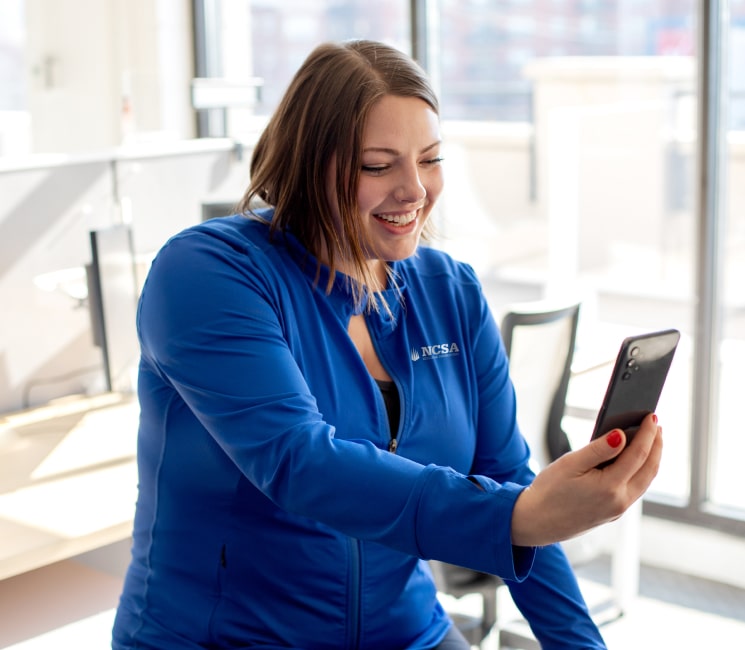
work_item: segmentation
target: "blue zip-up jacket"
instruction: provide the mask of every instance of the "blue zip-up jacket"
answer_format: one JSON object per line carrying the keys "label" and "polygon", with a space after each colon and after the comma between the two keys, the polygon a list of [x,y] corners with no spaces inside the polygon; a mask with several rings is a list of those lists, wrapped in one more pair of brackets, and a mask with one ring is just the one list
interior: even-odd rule
{"label": "blue zip-up jacket", "polygon": [[141,356],[138,386],[141,414],[138,444],[139,486],[132,556],[114,626],[113,649],[292,648],[307,650],[338,648],[383,650],[433,648],[452,624],[440,606],[426,559],[434,558],[503,576],[545,648],[604,648],[566,560],[558,546],[538,549],[511,546],[511,516],[516,498],[533,477],[527,466],[529,452],[515,422],[515,399],[501,338],[471,267],[424,246],[414,257],[393,264],[400,292],[387,292],[393,318],[383,312],[366,315],[372,343],[400,393],[401,414],[395,454],[388,451],[391,435],[383,398],[346,331],[354,303],[341,273],[327,295],[327,268],[317,277],[317,262],[289,233],[270,238],[267,224],[238,215],[206,221],[173,237],[155,257],[137,309]]}

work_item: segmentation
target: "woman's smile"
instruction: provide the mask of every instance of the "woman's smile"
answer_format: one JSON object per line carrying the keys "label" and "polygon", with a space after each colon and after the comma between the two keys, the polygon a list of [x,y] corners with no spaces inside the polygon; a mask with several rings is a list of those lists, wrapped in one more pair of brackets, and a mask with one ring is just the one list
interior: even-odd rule
{"label": "woman's smile", "polygon": [[367,227],[368,245],[373,260],[393,261],[404,259],[413,255],[419,243],[422,231],[432,209],[442,190],[443,180],[439,153],[441,136],[438,117],[425,101],[417,98],[386,95],[371,109],[363,136],[362,168],[357,193],[358,207],[361,218],[369,220]]}
{"label": "woman's smile", "polygon": [[387,225],[391,225],[398,228],[402,228],[409,225],[413,222],[415,222],[419,214],[419,210],[414,210],[416,211],[403,213],[399,212],[385,212],[377,213],[372,216],[382,221]]}

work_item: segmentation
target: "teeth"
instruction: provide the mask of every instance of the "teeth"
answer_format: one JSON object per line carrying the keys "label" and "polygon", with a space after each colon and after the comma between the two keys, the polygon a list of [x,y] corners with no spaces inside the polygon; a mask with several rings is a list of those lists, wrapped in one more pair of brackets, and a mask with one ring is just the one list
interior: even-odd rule
{"label": "teeth", "polygon": [[417,216],[417,212],[414,212],[403,215],[393,215],[381,214],[375,215],[379,218],[389,223],[394,224],[400,226],[406,225],[410,223],[415,220]]}

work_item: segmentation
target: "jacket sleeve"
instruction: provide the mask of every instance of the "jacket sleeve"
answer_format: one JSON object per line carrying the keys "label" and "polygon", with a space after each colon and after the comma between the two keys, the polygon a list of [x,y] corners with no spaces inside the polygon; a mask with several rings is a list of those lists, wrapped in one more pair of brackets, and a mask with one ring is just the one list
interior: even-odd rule
{"label": "jacket sleeve", "polygon": [[264,252],[227,244],[216,237],[187,231],[171,240],[155,258],[143,290],[137,317],[143,358],[174,391],[250,482],[281,509],[322,523],[350,536],[375,541],[419,557],[440,559],[521,581],[529,573],[534,551],[512,552],[510,529],[512,509],[523,486],[486,480],[483,492],[465,476],[448,468],[422,465],[379,449],[366,440],[339,440],[316,406],[284,333],[280,294],[283,284],[274,276],[281,271],[261,262]]}
{"label": "jacket sleeve", "polygon": [[[481,364],[477,369],[479,385],[479,415],[477,449],[472,470],[474,474],[487,476],[499,483],[530,484],[535,476],[528,466],[530,452],[516,421],[516,406],[514,388],[508,376],[507,356],[495,321],[483,299],[480,311],[480,327],[476,340],[475,360],[490,360]],[[552,545],[538,549],[530,575],[522,582],[506,580],[513,599],[545,650],[572,649],[597,649],[606,647],[598,629],[591,618],[573,571],[560,545]]]}
{"label": "jacket sleeve", "polygon": [[552,545],[538,549],[533,568],[529,577],[521,583],[505,580],[515,603],[529,624],[544,650],[565,650],[569,647],[573,650],[605,649],[606,646],[598,629],[590,615],[574,574],[560,545]]}

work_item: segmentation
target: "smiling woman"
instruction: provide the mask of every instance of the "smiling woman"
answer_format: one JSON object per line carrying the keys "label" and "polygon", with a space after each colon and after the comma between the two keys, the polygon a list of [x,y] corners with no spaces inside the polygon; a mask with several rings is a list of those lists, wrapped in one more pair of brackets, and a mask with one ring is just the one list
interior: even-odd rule
{"label": "smiling woman", "polygon": [[[239,207],[247,213],[257,196],[274,207],[272,230],[290,228],[314,256],[330,268],[326,289],[330,287],[336,271],[344,270],[360,305],[371,296],[371,307],[379,306],[376,297],[360,287],[385,287],[388,274],[385,266],[374,259],[391,261],[411,255],[424,229],[431,210],[443,187],[439,159],[440,134],[438,100],[423,70],[399,50],[370,41],[356,41],[346,48],[327,43],[315,49],[293,80],[255,148],[251,168],[251,183]],[[380,238],[381,222],[397,222],[406,221],[407,232],[389,228],[387,232],[411,235],[391,249],[391,237]],[[360,220],[357,211],[368,216]],[[316,189],[324,186],[325,195]],[[414,215],[413,227],[407,228]]]}
{"label": "smiling woman", "polygon": [[[418,246],[421,234],[442,189],[443,180],[439,154],[440,141],[439,122],[436,114],[428,104],[417,98],[385,96],[371,109],[363,136],[362,172],[360,176],[357,193],[359,216],[366,224],[365,248],[381,287],[385,286],[386,277],[384,262],[404,259],[412,255]],[[353,269],[345,268],[345,260],[340,259],[340,270],[353,274]],[[331,199],[335,218],[340,219],[336,202]],[[329,173],[335,178],[335,169]]]}
{"label": "smiling woman", "polygon": [[[625,438],[617,431],[559,459],[533,480],[529,450],[516,422],[515,395],[501,338],[473,269],[420,242],[443,185],[437,100],[422,69],[404,53],[376,41],[319,45],[302,65],[255,148],[241,214],[211,219],[175,235],[154,258],[139,304],[140,367],[139,486],[132,557],[114,627],[113,650],[236,647],[275,648],[378,648],[466,650],[470,647],[441,606],[427,560],[431,558],[502,576],[545,648],[605,648],[558,541],[617,517],[640,497],[657,471],[661,445],[659,429],[649,417],[632,441],[632,450],[601,472],[596,464],[622,454]],[[256,197],[269,205],[254,208]]]}

